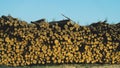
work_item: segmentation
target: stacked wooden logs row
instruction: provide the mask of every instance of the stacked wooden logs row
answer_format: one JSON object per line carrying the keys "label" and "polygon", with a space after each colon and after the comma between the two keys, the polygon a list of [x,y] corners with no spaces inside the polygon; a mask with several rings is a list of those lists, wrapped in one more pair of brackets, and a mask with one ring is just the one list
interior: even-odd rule
{"label": "stacked wooden logs row", "polygon": [[69,20],[55,21],[47,23],[44,19],[39,20],[28,24],[27,22],[18,20],[17,18],[14,18],[10,16],[2,16],[0,19],[0,65],[17,66],[31,65],[38,64],[54,64],[73,63],[106,63],[115,64],[115,63],[119,64],[120,62],[120,23],[116,24],[108,24],[104,21],[105,22],[100,22],[94,23],[88,26],[81,26],[77,24],[73,23]]}

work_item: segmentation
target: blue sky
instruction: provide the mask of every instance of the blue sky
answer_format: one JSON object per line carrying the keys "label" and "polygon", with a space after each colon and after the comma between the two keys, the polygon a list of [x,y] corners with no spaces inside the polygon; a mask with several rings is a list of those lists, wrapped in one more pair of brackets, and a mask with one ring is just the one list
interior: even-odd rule
{"label": "blue sky", "polygon": [[42,18],[46,18],[47,21],[58,20],[66,19],[61,15],[61,13],[69,17],[73,20],[77,22],[79,22],[80,25],[87,25],[92,23],[95,22],[102,20],[108,19],[108,22],[111,23],[116,23],[120,22],[120,0],[0,0],[0,16],[2,15],[6,15],[10,14],[11,16],[16,17],[20,19],[28,22],[37,20]]}

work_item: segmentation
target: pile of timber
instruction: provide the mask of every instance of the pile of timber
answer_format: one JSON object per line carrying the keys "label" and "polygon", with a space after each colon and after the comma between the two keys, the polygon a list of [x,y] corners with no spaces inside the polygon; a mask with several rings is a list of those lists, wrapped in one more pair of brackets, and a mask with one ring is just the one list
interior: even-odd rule
{"label": "pile of timber", "polygon": [[103,63],[112,64],[119,64],[120,62],[120,23],[114,24],[109,24],[105,21],[101,22],[93,23],[91,25],[87,26],[81,26],[75,23],[71,23],[73,22],[70,20],[64,20],[58,21],[46,22],[45,19],[43,19],[29,23],[20,20],[11,16],[1,16],[0,19],[0,65],[15,66],[35,65],[38,64],[55,64],[74,63],[96,63],[105,64]]}

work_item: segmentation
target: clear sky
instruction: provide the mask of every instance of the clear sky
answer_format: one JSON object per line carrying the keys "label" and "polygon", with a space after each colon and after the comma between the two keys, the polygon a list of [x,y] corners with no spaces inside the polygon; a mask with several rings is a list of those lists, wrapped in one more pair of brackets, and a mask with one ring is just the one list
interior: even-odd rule
{"label": "clear sky", "polygon": [[28,22],[37,20],[42,18],[46,18],[47,21],[58,20],[66,19],[61,15],[61,13],[67,16],[73,20],[77,22],[79,22],[80,25],[87,25],[92,23],[95,22],[102,20],[108,19],[108,22],[111,23],[116,23],[120,22],[120,0],[0,0],[0,16],[2,15],[6,15],[10,14],[11,16],[16,17],[20,19]]}

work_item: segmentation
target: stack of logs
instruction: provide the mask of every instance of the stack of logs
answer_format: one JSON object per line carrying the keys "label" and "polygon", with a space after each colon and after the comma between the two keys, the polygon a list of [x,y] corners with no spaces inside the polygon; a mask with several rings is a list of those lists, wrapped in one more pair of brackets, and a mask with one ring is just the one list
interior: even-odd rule
{"label": "stack of logs", "polygon": [[16,18],[11,17],[13,16],[1,16],[0,19],[0,65],[15,66],[20,66],[42,64],[55,64],[74,63],[98,63],[102,64],[106,63],[113,64],[119,64],[120,62],[120,23],[116,24],[107,24],[106,21],[94,23],[88,26],[81,26],[75,23],[73,23],[69,20],[54,21],[48,23],[43,19],[30,23],[28,23],[24,21],[19,20]]}

